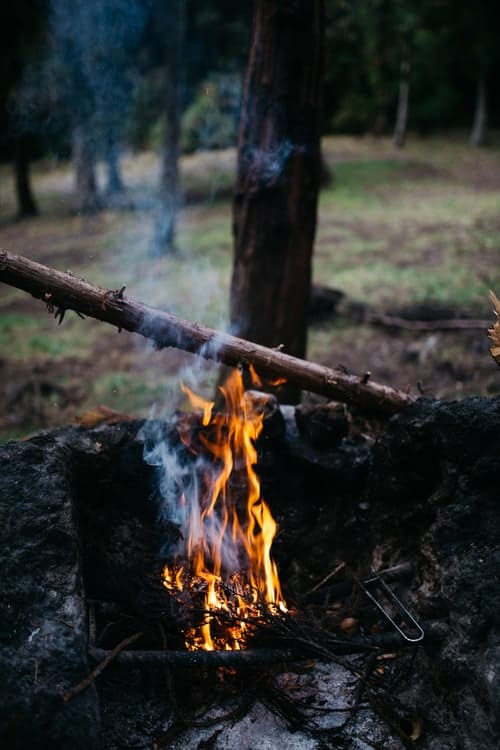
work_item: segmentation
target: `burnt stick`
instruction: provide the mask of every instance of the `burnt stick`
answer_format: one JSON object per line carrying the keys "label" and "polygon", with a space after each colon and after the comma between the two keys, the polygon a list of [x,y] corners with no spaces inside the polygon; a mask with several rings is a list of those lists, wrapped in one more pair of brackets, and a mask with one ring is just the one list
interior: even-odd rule
{"label": "burnt stick", "polygon": [[45,302],[51,310],[63,311],[70,310],[105,322],[153,340],[157,348],[172,347],[182,349],[233,367],[240,366],[247,368],[252,365],[261,377],[272,379],[284,376],[290,385],[352,405],[367,412],[383,415],[396,413],[414,401],[415,396],[379,383],[303,360],[202,325],[184,320],[165,311],[153,308],[123,294],[123,287],[113,291],[92,284],[69,273],[56,270],[19,255],[0,249],[0,281],[20,289]]}

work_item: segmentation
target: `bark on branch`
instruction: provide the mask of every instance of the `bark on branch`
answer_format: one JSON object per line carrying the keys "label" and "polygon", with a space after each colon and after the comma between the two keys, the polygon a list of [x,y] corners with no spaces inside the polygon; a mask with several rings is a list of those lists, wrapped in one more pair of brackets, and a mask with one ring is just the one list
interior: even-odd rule
{"label": "bark on branch", "polygon": [[23,290],[46,303],[61,321],[67,309],[103,321],[153,340],[157,348],[173,347],[185,350],[230,366],[253,366],[261,377],[272,379],[283,376],[288,383],[302,389],[353,405],[367,412],[389,415],[397,412],[414,401],[415,397],[402,391],[369,380],[368,374],[359,377],[303,360],[208,327],[181,319],[165,311],[153,308],[123,294],[123,289],[112,291],[89,283],[68,273],[61,272],[7,251],[0,251],[0,281]]}

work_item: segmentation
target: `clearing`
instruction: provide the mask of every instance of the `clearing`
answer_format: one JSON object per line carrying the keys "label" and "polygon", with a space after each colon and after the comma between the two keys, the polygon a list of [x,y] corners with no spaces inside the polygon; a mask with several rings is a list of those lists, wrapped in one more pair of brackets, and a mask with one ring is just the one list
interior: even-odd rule
{"label": "clearing", "polygon": [[[466,316],[493,321],[487,290],[500,290],[500,144],[478,151],[453,138],[410,139],[404,151],[395,151],[387,139],[332,137],[324,139],[324,155],[334,171],[334,182],[322,192],[314,266],[315,282],[341,289],[346,295],[338,314],[315,322],[310,328],[309,359],[357,372],[371,371],[373,378],[399,387],[421,388],[425,394],[444,398],[500,393],[499,371],[489,356],[486,330],[409,332],[360,323],[356,316],[359,301],[374,311],[425,319]],[[34,185],[41,213],[39,218],[15,222],[11,174],[5,166],[0,169],[0,246],[114,289],[126,283],[126,293],[190,319],[218,327],[226,326],[232,253],[230,196],[235,160],[233,149],[217,153],[204,153],[182,158],[185,205],[180,217],[177,255],[165,258],[151,257],[152,210],[159,163],[152,152],[126,157],[122,166],[128,194],[113,208],[88,219],[73,214],[71,199],[72,177],[69,165],[44,163],[35,168]],[[137,416],[146,416],[153,408],[170,410],[183,403],[178,387],[180,374],[211,389],[216,375],[214,367],[178,351],[156,352],[142,339],[68,313],[60,329],[39,302],[18,291],[0,285],[0,440],[22,437],[43,428],[73,421],[77,415],[99,404]]]}

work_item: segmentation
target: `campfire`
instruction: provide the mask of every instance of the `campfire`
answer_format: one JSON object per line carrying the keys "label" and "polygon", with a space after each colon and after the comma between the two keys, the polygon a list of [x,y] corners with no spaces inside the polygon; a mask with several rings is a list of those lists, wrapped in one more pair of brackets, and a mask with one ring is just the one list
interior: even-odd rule
{"label": "campfire", "polygon": [[[389,425],[373,447],[362,438],[314,449],[310,441],[326,408],[318,406],[309,417],[290,406],[262,411],[255,396],[244,391],[239,372],[216,409],[191,394],[195,414],[178,413],[167,423],[148,424],[145,442],[136,438],[145,425],[134,421],[89,429],[69,428],[5,447],[0,487],[11,501],[9,535],[3,551],[9,638],[14,645],[3,656],[6,671],[17,681],[4,701],[17,728],[25,709],[45,723],[23,722],[50,738],[58,725],[76,748],[78,737],[103,737],[103,747],[117,748],[125,731],[136,747],[202,747],[223,730],[226,742],[213,747],[237,746],[242,731],[254,745],[265,735],[275,747],[301,735],[306,747],[336,747],[365,737],[383,747],[446,746],[448,734],[464,733],[487,750],[495,748],[488,711],[473,688],[496,663],[483,635],[498,600],[494,587],[497,531],[496,473],[489,473],[498,462],[498,402],[482,400],[453,406],[423,402]],[[183,473],[149,459],[150,442],[174,452]],[[463,696],[479,710],[484,736],[460,718]],[[280,525],[274,545],[287,602],[285,606],[271,553],[272,536]],[[375,606],[369,594],[389,613],[397,627]],[[168,511],[159,517],[158,507],[171,501]],[[255,479],[256,447],[261,488]],[[33,544],[33,527],[42,542]],[[262,498],[273,508],[274,522]],[[470,523],[460,526],[465,511]],[[479,604],[470,605],[472,590]],[[457,445],[464,447],[457,462]]]}
{"label": "campfire", "polygon": [[202,410],[202,429],[196,431],[180,427],[180,438],[193,458],[193,472],[178,496],[178,514],[181,534],[175,561],[165,566],[163,572],[163,584],[182,606],[197,611],[198,624],[185,630],[185,645],[188,650],[239,650],[244,648],[264,612],[286,611],[276,565],[271,556],[271,548],[278,527],[261,493],[260,482],[255,469],[257,454],[255,443],[263,428],[263,414],[245,392],[241,370],[234,370],[220,390],[223,397],[222,409],[214,413],[214,402],[205,401],[183,384],[182,388],[193,408]]}
{"label": "campfire", "polygon": [[[62,321],[66,309],[74,309],[152,338],[158,346],[178,344],[190,351],[272,377],[286,374],[288,382],[353,406],[348,420],[339,405],[322,403],[305,408],[279,405],[245,390],[239,369],[222,388],[220,403],[207,402],[183,386],[195,414],[177,413],[168,421],[129,422],[63,429],[1,448],[2,561],[7,647],[0,655],[6,680],[3,697],[7,736],[27,738],[23,746],[120,747],[126,733],[130,747],[237,747],[248,734],[247,746],[278,747],[301,735],[294,748],[383,747],[453,747],[464,737],[464,747],[496,748],[498,705],[498,503],[499,399],[472,399],[451,403],[416,398],[360,377],[316,365],[186,322],[123,297],[123,290],[107,291],[0,251],[0,276],[42,298]],[[274,555],[279,563],[285,603]]]}

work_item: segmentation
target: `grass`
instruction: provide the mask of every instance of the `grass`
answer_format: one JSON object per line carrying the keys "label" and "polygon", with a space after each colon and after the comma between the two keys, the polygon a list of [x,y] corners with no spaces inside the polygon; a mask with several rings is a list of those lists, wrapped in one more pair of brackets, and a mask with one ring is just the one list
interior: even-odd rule
{"label": "grass", "polygon": [[[38,315],[16,314],[2,314],[0,321],[0,351],[12,361],[19,361],[37,358],[41,355],[46,355],[56,359],[70,355],[77,356],[87,356],[91,341],[90,331],[79,325],[76,319],[69,316],[65,324],[59,329],[55,321],[44,314],[41,307]],[[74,345],[78,339],[78,346]]]}
{"label": "grass", "polygon": [[[334,183],[321,193],[314,270],[315,281],[342,289],[348,296],[385,311],[416,304],[441,305],[486,318],[490,317],[489,288],[500,290],[500,218],[500,147],[477,151],[454,138],[410,139],[404,151],[396,152],[385,138],[325,138],[323,151],[334,172]],[[108,211],[85,221],[71,212],[71,173],[67,164],[40,164],[35,171],[35,189],[42,215],[31,221],[13,222],[14,207],[11,174],[6,168],[0,168],[0,245],[113,289],[126,283],[128,294],[217,328],[226,325],[232,254],[230,195],[235,167],[235,151],[229,150],[216,154],[195,154],[182,160],[182,176],[187,203],[179,218],[176,255],[164,258],[151,257],[152,216],[143,199],[153,195],[159,164],[151,152],[124,159],[124,175],[131,199],[140,201],[136,211]],[[19,437],[41,426],[62,423],[98,403],[136,415],[147,415],[154,402],[175,407],[182,402],[176,391],[181,367],[197,368],[193,358],[174,352],[156,352],[136,338],[69,314],[60,328],[31,297],[4,286],[0,291],[0,394],[0,437]],[[404,334],[399,336],[334,320],[310,331],[309,357],[332,365],[341,362],[356,370],[370,369],[378,378],[400,386],[427,376],[437,395],[452,396],[470,392],[498,392],[496,371],[489,369],[484,335],[438,336],[438,345]],[[68,405],[55,408],[48,402],[35,420],[28,406],[13,425],[8,405],[12,386],[42,374],[67,390]],[[210,389],[215,377],[214,369],[201,368],[202,378]],[[458,372],[457,357],[468,372]]]}

